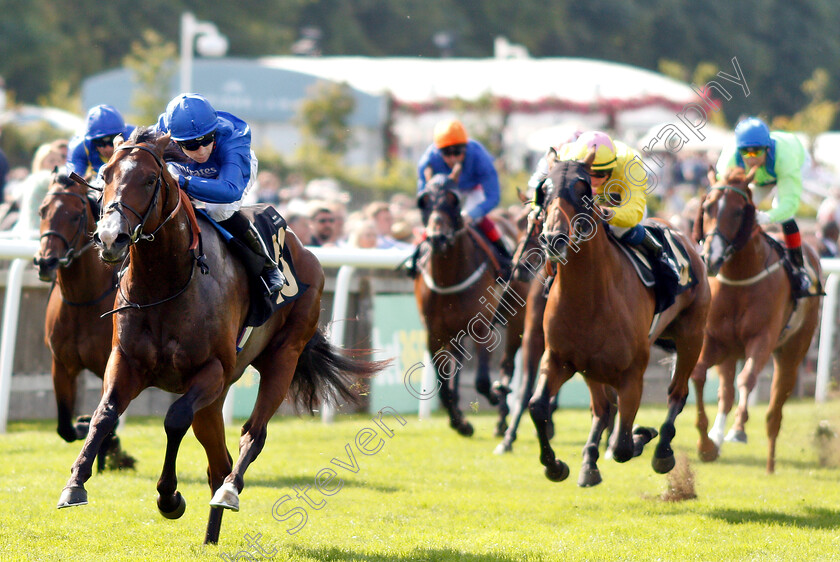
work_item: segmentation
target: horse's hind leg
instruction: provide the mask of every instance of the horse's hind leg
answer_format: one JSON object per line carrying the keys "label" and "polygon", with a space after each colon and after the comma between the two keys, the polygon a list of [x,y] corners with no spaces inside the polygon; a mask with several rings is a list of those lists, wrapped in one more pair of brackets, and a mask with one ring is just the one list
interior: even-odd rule
{"label": "horse's hind leg", "polygon": [[490,378],[490,352],[484,345],[477,344],[478,349],[476,350],[477,360],[475,386],[477,392],[485,397],[492,406],[498,405],[500,401],[499,395],[493,391]]}
{"label": "horse's hind leg", "polygon": [[602,479],[597,464],[600,441],[603,433],[610,423],[610,417],[611,404],[604,385],[586,379],[590,392],[590,401],[592,417],[592,424],[589,436],[583,450],[583,460],[578,481],[579,487],[590,487],[601,483]]}
{"label": "horse's hind leg", "polygon": [[[224,401],[221,396],[214,404],[196,412],[192,424],[194,434],[205,450],[208,460],[208,481],[212,495],[223,483],[226,476],[230,473],[232,465],[232,459],[225,444],[224,425],[221,409]],[[210,507],[210,513],[204,543],[209,544],[214,544],[218,542],[223,512],[223,507]]]}
{"label": "horse's hind leg", "polygon": [[702,334],[677,342],[676,359],[673,366],[671,382],[668,389],[668,409],[666,418],[659,430],[659,441],[653,455],[652,466],[657,473],[663,474],[669,472],[675,465],[675,458],[671,443],[675,435],[675,420],[683,409],[688,396],[688,381],[697,362],[702,344]]}
{"label": "horse's hind leg", "polygon": [[168,410],[164,422],[167,441],[164,463],[157,486],[158,496],[156,505],[163,516],[170,519],[175,519],[182,516],[186,507],[186,501],[177,489],[176,460],[181,441],[192,424],[196,412],[219,400],[223,394],[225,383],[223,368],[220,362],[212,360],[199,371],[193,378],[194,383],[187,392],[172,404]]}
{"label": "horse's hind leg", "polygon": [[529,404],[530,413],[536,428],[541,451],[540,456],[540,461],[545,467],[545,475],[550,481],[558,482],[566,479],[569,474],[569,468],[567,464],[555,458],[555,454],[549,442],[548,429],[548,422],[551,416],[550,400],[564,383],[575,373],[559,362],[556,356],[547,349],[543,355],[540,366],[540,376],[533,396]]}

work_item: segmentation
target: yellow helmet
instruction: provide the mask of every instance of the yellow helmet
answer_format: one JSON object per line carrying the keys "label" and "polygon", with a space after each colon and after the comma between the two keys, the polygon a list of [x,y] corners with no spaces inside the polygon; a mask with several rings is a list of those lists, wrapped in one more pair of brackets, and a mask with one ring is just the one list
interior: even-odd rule
{"label": "yellow helmet", "polygon": [[592,170],[612,170],[616,165],[616,149],[614,144],[610,137],[605,133],[598,131],[588,131],[579,136],[574,145],[573,158],[581,161],[585,159],[591,148],[596,148],[595,158],[591,167]]}
{"label": "yellow helmet", "polygon": [[466,131],[462,123],[456,119],[451,119],[438,122],[434,128],[434,143],[437,149],[455,145],[466,144],[468,140]]}

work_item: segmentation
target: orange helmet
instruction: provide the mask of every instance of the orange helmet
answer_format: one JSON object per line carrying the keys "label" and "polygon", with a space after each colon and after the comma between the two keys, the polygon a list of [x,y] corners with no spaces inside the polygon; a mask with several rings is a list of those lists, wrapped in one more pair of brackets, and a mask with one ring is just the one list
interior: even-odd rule
{"label": "orange helmet", "polygon": [[434,128],[434,144],[438,149],[453,145],[466,144],[468,140],[466,131],[462,123],[458,119],[442,120],[436,124]]}

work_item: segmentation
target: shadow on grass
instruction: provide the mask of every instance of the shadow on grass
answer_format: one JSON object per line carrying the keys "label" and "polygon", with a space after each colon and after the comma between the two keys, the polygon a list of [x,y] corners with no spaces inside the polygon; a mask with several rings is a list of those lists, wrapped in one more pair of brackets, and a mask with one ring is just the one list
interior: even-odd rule
{"label": "shadow on grass", "polygon": [[785,513],[768,511],[724,509],[710,512],[710,516],[732,524],[757,523],[762,524],[775,524],[810,529],[835,529],[840,528],[840,510],[820,508],[806,508],[807,515],[793,515]]}
{"label": "shadow on grass", "polygon": [[523,557],[514,557],[498,554],[470,554],[447,548],[437,549],[430,548],[426,549],[417,549],[406,555],[402,556],[391,554],[384,555],[376,554],[367,554],[333,548],[308,548],[295,545],[291,548],[299,555],[309,557],[317,560],[346,561],[386,562],[393,561],[421,561],[426,562],[458,560],[464,562],[494,561],[509,562],[520,561]]}
{"label": "shadow on grass", "polygon": [[[244,480],[246,489],[250,487],[258,486],[276,489],[291,489],[292,486],[306,486],[313,487],[314,483],[314,473],[312,477],[303,477],[249,478],[246,472]],[[402,488],[397,487],[372,484],[368,482],[358,482],[342,476],[343,486],[372,490],[384,493],[393,493],[402,491]],[[192,484],[207,485],[207,481],[206,477],[198,477],[195,475],[186,475],[182,477],[180,474],[178,479],[179,483],[187,483]]]}

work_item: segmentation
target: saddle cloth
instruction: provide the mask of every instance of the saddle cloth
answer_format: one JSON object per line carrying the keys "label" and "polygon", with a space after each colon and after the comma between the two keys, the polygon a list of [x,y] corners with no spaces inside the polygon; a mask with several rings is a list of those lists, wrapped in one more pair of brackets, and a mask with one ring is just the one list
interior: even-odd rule
{"label": "saddle cloth", "polygon": [[200,209],[195,210],[207,219],[222,235],[231,251],[241,260],[248,274],[250,299],[250,305],[244,327],[258,327],[265,323],[275,311],[298,298],[309,286],[298,279],[289,249],[285,246],[286,223],[282,216],[270,205],[256,204],[241,207],[239,212],[243,213],[256,227],[266,246],[288,282],[282,289],[269,298],[265,293],[265,286],[260,277],[264,264],[264,258],[256,255]]}
{"label": "saddle cloth", "polygon": [[674,235],[672,230],[657,223],[643,225],[659,242],[677,266],[680,273],[679,283],[664,282],[657,269],[650,262],[640,246],[631,246],[620,241],[611,233],[610,238],[621,250],[628,257],[641,281],[646,287],[653,288],[655,296],[655,314],[663,311],[673,304],[677,296],[696,285],[697,281],[696,273],[691,266],[688,255],[682,244]]}

